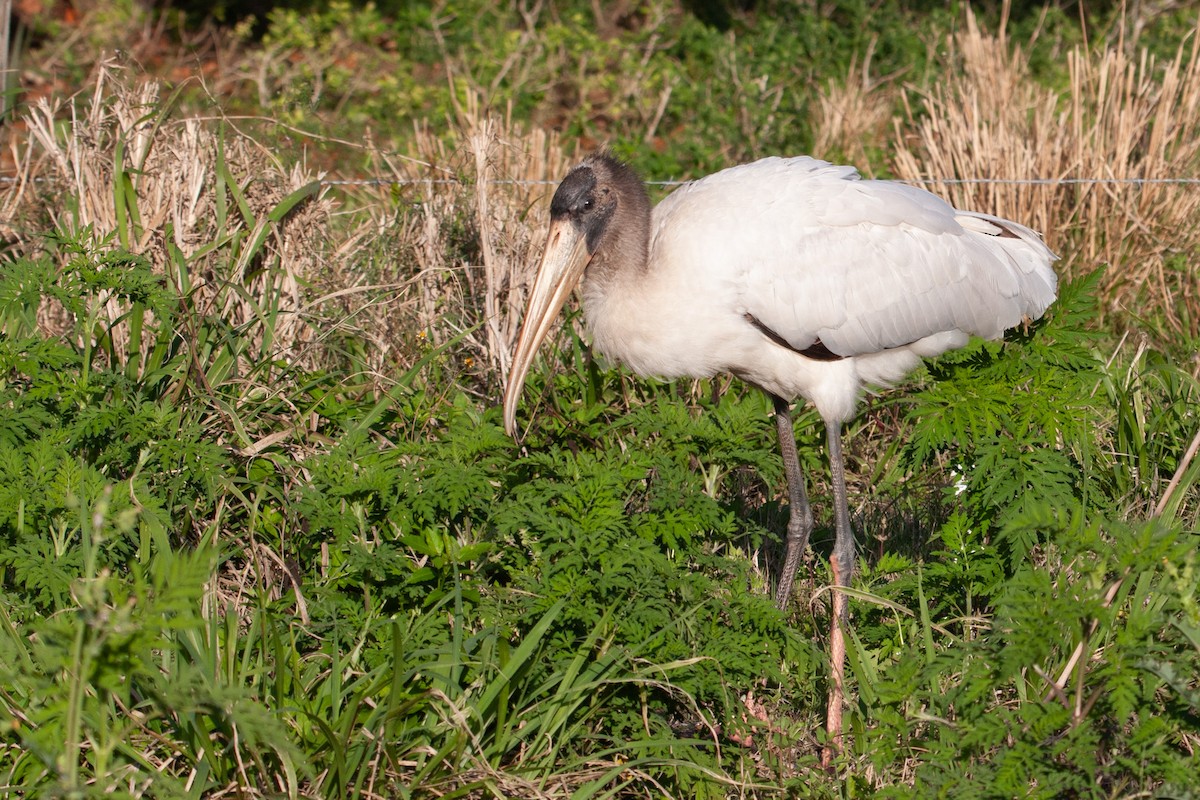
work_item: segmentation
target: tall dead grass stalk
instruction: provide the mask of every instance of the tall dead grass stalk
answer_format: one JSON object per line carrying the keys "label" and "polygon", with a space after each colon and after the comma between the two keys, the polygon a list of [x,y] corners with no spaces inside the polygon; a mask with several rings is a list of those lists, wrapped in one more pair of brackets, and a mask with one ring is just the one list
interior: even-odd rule
{"label": "tall dead grass stalk", "polygon": [[[378,264],[382,283],[403,287],[393,302],[374,309],[361,309],[391,341],[410,339],[415,330],[435,346],[457,337],[466,356],[458,360],[486,383],[506,374],[548,220],[548,197],[568,167],[571,159],[556,133],[537,128],[527,132],[513,120],[511,110],[499,115],[485,109],[477,94],[471,92],[457,112],[455,136],[448,140],[419,127],[414,133],[411,158],[385,160],[393,184],[382,186],[370,203],[358,238],[383,237],[396,243],[397,250],[383,257]],[[406,199],[403,209],[396,210],[397,192]]]}
{"label": "tall dead grass stalk", "polygon": [[[21,183],[12,191],[25,207],[15,213],[36,229],[51,228],[100,248],[121,247],[146,257],[197,308],[220,316],[236,327],[245,326],[254,351],[267,336],[281,357],[296,361],[311,360],[307,347],[313,336],[302,314],[302,282],[323,263],[322,254],[333,206],[322,194],[299,204],[275,223],[268,219],[287,196],[316,179],[299,165],[285,166],[251,138],[228,126],[218,133],[196,118],[172,119],[172,98],[164,98],[161,83],[136,78],[111,59],[98,65],[87,90],[69,99],[38,100],[23,117],[29,132]],[[105,311],[119,356],[128,348],[128,331],[120,321],[128,309],[119,301],[108,300]],[[248,263],[245,244],[261,229],[271,230],[257,255]],[[269,333],[250,323],[261,320],[266,298],[273,313]],[[53,328],[54,310],[47,308],[41,317]],[[222,204],[217,192],[235,193],[240,202],[228,196]]]}
{"label": "tall dead grass stalk", "polygon": [[813,153],[821,158],[840,159],[867,169],[871,159],[867,147],[884,140],[892,119],[894,104],[898,90],[892,76],[874,80],[871,75],[871,52],[867,52],[860,67],[856,60],[851,63],[843,80],[830,82],[816,91]]}
{"label": "tall dead grass stalk", "polygon": [[568,170],[567,157],[555,134],[538,129],[526,134],[513,131],[510,115],[503,130],[496,117],[481,117],[472,116],[468,146],[475,158],[476,170],[474,188],[485,275],[485,315],[491,359],[505,378],[509,372],[511,353],[515,346],[527,293],[534,275],[541,235],[548,222],[548,204],[540,201],[553,190],[553,184]]}
{"label": "tall dead grass stalk", "polygon": [[[910,106],[906,120],[897,122],[898,146],[893,166],[900,179],[932,181],[931,189],[948,197],[960,207],[984,210],[1023,221],[1044,232],[1050,244],[1064,256],[1060,269],[1068,278],[1107,264],[1102,287],[1106,312],[1150,311],[1169,330],[1194,337],[1200,335],[1200,293],[1196,277],[1200,256],[1200,193],[1194,185],[1153,182],[1200,175],[1200,28],[1193,34],[1190,52],[1182,48],[1170,63],[1158,63],[1144,51],[1130,56],[1117,43],[1095,53],[1079,47],[1068,53],[1069,86],[1064,92],[1045,88],[1030,80],[1021,47],[1008,44],[1003,31],[995,37],[982,32],[969,12],[965,29],[950,40],[962,69],[918,99],[923,116]],[[950,182],[945,179],[1047,180],[1051,183]],[[1098,178],[1129,182],[1086,182]]]}

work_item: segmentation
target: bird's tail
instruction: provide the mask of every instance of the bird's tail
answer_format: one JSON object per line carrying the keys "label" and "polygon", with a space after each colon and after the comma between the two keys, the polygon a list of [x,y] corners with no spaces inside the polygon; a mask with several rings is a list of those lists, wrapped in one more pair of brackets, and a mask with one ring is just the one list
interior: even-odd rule
{"label": "bird's tail", "polygon": [[1057,276],[1051,265],[1058,257],[1044,242],[1039,234],[1024,225],[984,213],[957,211],[956,219],[965,229],[990,237],[992,246],[1001,250],[1013,267],[1018,283],[1018,295],[1023,315],[1033,320],[1039,318],[1056,298],[1057,290]]}

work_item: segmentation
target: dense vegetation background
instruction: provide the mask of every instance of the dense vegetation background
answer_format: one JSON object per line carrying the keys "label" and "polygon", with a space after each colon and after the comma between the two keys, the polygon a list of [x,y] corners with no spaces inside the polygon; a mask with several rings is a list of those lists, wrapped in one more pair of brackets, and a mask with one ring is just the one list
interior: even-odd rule
{"label": "dense vegetation background", "polygon": [[[7,2],[0,203],[0,787],[30,796],[273,797],[1193,797],[1200,791],[1200,607],[1198,603],[1200,295],[1200,25],[1194,3],[665,2],[194,3],[166,9],[134,2]],[[962,205],[1028,222],[1060,253],[1061,298],[1040,324],[932,361],[902,389],[870,397],[848,433],[852,511],[862,554],[852,599],[847,746],[830,774],[818,768],[827,680],[829,505],[820,422],[808,411],[795,424],[820,521],[789,612],[771,606],[787,509],[768,402],[735,380],[655,383],[595,364],[572,316],[527,389],[520,444],[502,435],[496,405],[554,185],[579,153],[606,144],[655,181],[681,180],[760,155],[808,152],[928,186]]]}

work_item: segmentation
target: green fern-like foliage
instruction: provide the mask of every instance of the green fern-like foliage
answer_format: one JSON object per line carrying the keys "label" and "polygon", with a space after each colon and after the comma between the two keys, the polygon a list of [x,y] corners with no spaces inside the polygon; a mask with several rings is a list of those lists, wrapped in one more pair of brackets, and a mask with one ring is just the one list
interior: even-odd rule
{"label": "green fern-like foliage", "polygon": [[104,568],[106,542],[118,540],[137,526],[136,512],[116,512],[108,493],[78,509],[85,518],[83,540],[72,543],[77,556],[69,562],[74,584],[71,598],[56,598],[55,613],[22,625],[3,612],[6,624],[0,627],[0,678],[6,688],[0,708],[6,782],[31,794],[89,796],[129,791],[130,776],[137,774],[138,792],[158,796],[184,796],[189,779],[170,770],[140,772],[146,763],[183,757],[198,767],[202,787],[224,786],[248,768],[263,781],[280,769],[306,774],[304,759],[290,743],[284,725],[253,694],[243,677],[217,667],[222,649],[238,646],[235,634],[211,628],[201,615],[201,599],[211,574],[212,552],[199,551],[189,554],[161,551],[149,567],[136,567],[121,576]]}
{"label": "green fern-like foliage", "polygon": [[[8,264],[0,282],[0,582],[7,598],[0,619],[6,781],[47,793],[109,788],[142,769],[145,792],[223,791],[248,779],[286,794],[436,796],[504,791],[515,781],[587,780],[594,790],[688,796],[722,796],[731,775],[747,769],[807,796],[824,791],[812,772],[826,691],[820,602],[780,615],[756,559],[782,529],[781,468],[767,399],[743,386],[658,383],[599,368],[577,337],[528,383],[524,436],[516,443],[501,431],[498,411],[448,388],[446,345],[429,350],[379,396],[332,373],[302,373],[273,358],[253,364],[244,342],[268,340],[168,294],[140,259],[60,241],[56,259]],[[909,524],[905,543],[870,540],[853,600],[847,754],[853,791],[912,790],[911,777],[942,796],[1101,796],[1186,786],[1185,757],[1200,703],[1192,680],[1200,651],[1194,536],[1169,520],[1185,517],[1195,494],[1187,476],[1158,523],[1136,521],[1182,464],[1179,443],[1194,426],[1195,380],[1150,350],[1125,360],[1091,352],[1089,282],[1066,286],[1056,310],[1039,326],[1001,343],[978,343],[933,363],[923,390],[890,401],[911,409],[872,484],[933,510]],[[807,473],[822,475],[821,427],[802,413],[796,428]],[[57,297],[69,330],[51,339],[34,326],[42,296]],[[131,323],[142,326],[137,348],[121,340]]]}
{"label": "green fern-like foliage", "polygon": [[[696,414],[665,385],[641,385],[647,399],[626,416],[610,421],[602,416],[544,440],[536,429],[525,441],[530,453],[516,463],[490,521],[498,541],[491,570],[508,589],[494,598],[496,612],[514,620],[544,612],[551,603],[565,601],[559,635],[567,643],[608,619],[615,642],[656,663],[699,658],[694,666],[674,676],[679,686],[701,701],[729,712],[729,683],[782,680],[778,669],[786,662],[809,662],[813,651],[782,623],[759,579],[749,573],[747,561],[717,556],[718,549],[759,542],[762,530],[746,526],[724,492],[706,491],[704,476],[726,474],[747,464],[771,464],[774,450],[769,418],[760,402],[740,403],[730,395]],[[672,706],[663,695],[653,705],[666,719]],[[558,442],[593,441],[592,447],[575,449]],[[620,435],[620,447],[606,446],[614,429]],[[630,735],[638,727],[630,717]]]}
{"label": "green fern-like foliage", "polygon": [[1096,388],[1104,363],[1088,347],[1087,325],[1093,320],[1095,276],[1062,287],[1058,302],[1030,335],[1019,334],[1004,344],[974,340],[969,347],[946,355],[929,369],[936,383],[914,396],[909,416],[913,426],[904,454],[911,465],[929,465],[944,458],[956,476],[967,527],[997,532],[997,541],[1010,567],[1025,556],[1036,542],[1004,533],[1006,523],[1041,505],[1068,509],[1082,503],[1106,509],[1111,503],[1092,478],[1099,467]]}
{"label": "green fern-like foliage", "polygon": [[[13,411],[0,419],[0,439],[5,445],[0,456],[0,561],[10,588],[20,589],[18,602],[45,611],[64,599],[76,569],[81,531],[77,508],[114,483],[123,482],[126,491],[113,493],[110,503],[115,514],[138,510],[138,529],[105,542],[103,562],[120,569],[136,556],[146,559],[152,545],[162,546],[171,515],[212,496],[223,468],[223,449],[207,439],[196,419],[160,396],[161,376],[114,363],[104,352],[110,348],[109,334],[92,316],[101,301],[147,304],[160,324],[169,326],[174,308],[146,263],[120,253],[100,255],[74,245],[66,269],[53,272],[46,261],[24,261],[9,265],[0,281],[0,295],[7,303],[0,313],[10,323],[0,341],[0,402]],[[44,339],[23,325],[41,295],[57,299],[77,327],[62,338]]]}
{"label": "green fern-like foliage", "polygon": [[1154,522],[1134,527],[1059,516],[1048,510],[1013,520],[1012,525],[1035,529],[1046,544],[1020,566],[997,594],[991,625],[972,640],[950,643],[916,672],[894,671],[876,689],[891,709],[927,720],[907,729],[903,744],[924,753],[916,779],[935,796],[976,797],[1107,797],[1139,787],[1185,788],[1194,785],[1194,772],[1183,732],[1194,728],[1196,693],[1175,677],[1200,668],[1200,643],[1195,636],[1197,617],[1195,538]]}
{"label": "green fern-like foliage", "polygon": [[[876,588],[913,611],[913,624],[888,624],[886,616],[867,613],[863,642],[876,649],[862,655],[856,673],[871,681],[863,690],[868,731],[859,752],[879,765],[903,756],[916,765],[916,784],[938,797],[1107,797],[1134,791],[1170,791],[1192,785],[1187,747],[1195,721],[1194,693],[1176,677],[1195,670],[1200,653],[1195,636],[1195,535],[1161,522],[1119,523],[1115,515],[1128,506],[1127,455],[1113,452],[1103,420],[1113,397],[1129,401],[1128,421],[1143,401],[1114,388],[1113,367],[1089,348],[1093,277],[1064,287],[1059,303],[1038,329],[1000,344],[976,343],[931,365],[937,382],[914,396],[911,436],[904,451],[910,463],[931,470],[943,464],[950,475],[946,495],[953,511],[932,539],[919,570]],[[1156,423],[1168,427],[1192,387],[1168,372],[1161,387],[1172,393]]]}

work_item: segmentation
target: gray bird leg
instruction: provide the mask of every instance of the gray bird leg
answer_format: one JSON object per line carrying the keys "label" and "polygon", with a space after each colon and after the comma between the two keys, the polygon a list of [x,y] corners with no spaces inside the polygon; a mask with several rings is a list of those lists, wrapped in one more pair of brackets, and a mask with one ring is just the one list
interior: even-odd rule
{"label": "gray bird leg", "polygon": [[849,586],[854,566],[855,542],[850,524],[840,432],[840,424],[826,421],[829,456],[835,505],[836,527],[836,539],[831,559],[833,608],[830,641],[831,687],[827,710],[827,723],[828,743],[822,754],[822,765],[828,769],[835,754],[841,750],[843,704],[844,700],[844,672],[846,651],[845,628],[848,623],[848,598],[841,588]]}
{"label": "gray bird leg", "polygon": [[800,466],[788,401],[772,395],[779,440],[789,492],[789,508],[790,514],[786,538],[787,544],[785,559],[776,593],[776,605],[781,610],[785,609],[789,601],[795,575],[803,558],[813,526],[813,516],[806,492],[805,481]]}

